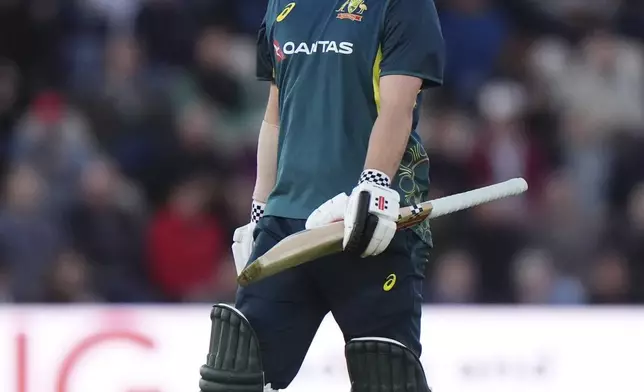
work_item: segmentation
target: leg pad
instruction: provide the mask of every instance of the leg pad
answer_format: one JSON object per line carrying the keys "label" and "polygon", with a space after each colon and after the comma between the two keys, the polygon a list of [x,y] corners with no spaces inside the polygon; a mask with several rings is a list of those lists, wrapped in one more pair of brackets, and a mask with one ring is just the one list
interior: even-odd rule
{"label": "leg pad", "polygon": [[370,392],[374,391],[385,392],[430,392],[421,363],[414,353],[402,344],[394,340],[374,337],[354,339],[348,342],[345,348],[345,353],[352,386],[351,392]]}
{"label": "leg pad", "polygon": [[244,315],[233,307],[223,304],[216,304],[211,311],[212,328],[211,332],[209,353],[207,357],[207,363],[200,368],[201,379],[199,385],[201,392],[264,392],[264,378],[259,343],[255,333]]}

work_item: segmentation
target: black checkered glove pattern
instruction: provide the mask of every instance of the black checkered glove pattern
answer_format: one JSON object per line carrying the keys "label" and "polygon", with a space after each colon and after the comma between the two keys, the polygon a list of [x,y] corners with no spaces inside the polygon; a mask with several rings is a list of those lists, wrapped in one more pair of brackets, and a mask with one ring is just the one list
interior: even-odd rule
{"label": "black checkered glove pattern", "polygon": [[256,223],[263,217],[265,209],[266,204],[264,203],[253,200],[251,211],[251,221],[252,223]]}
{"label": "black checkered glove pattern", "polygon": [[384,173],[380,171],[373,169],[366,169],[361,173],[358,185],[364,182],[369,182],[385,187],[390,187],[391,182],[389,177]]}

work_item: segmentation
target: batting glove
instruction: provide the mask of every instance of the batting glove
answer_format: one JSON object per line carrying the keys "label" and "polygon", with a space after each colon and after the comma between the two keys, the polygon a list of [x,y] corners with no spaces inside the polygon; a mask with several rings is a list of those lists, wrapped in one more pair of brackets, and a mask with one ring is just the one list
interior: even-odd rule
{"label": "batting glove", "polygon": [[258,221],[260,220],[264,213],[266,204],[253,200],[251,212],[251,218],[250,223],[238,228],[234,231],[232,249],[233,256],[238,276],[249,261],[254,245],[253,233]]}
{"label": "batting glove", "polygon": [[348,203],[349,196],[345,193],[341,193],[333,198],[325,202],[312,213],[309,216],[305,224],[305,229],[310,229],[322,226],[334,222],[343,220],[346,207]]}
{"label": "batting glove", "polygon": [[343,247],[345,251],[359,254],[363,257],[374,256],[380,254],[388,247],[394,236],[397,228],[396,223],[399,215],[400,199],[398,192],[390,188],[390,178],[385,174],[377,170],[367,169],[361,175],[358,186],[354,189],[349,197],[344,214],[344,230]]}

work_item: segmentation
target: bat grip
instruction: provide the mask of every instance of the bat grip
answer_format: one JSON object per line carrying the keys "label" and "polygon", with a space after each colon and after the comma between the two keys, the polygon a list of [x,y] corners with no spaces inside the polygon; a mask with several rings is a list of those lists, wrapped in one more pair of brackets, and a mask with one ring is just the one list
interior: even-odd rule
{"label": "bat grip", "polygon": [[482,204],[525,192],[528,188],[527,182],[522,178],[515,178],[504,182],[480,188],[466,192],[437,199],[432,201],[432,209],[429,218],[434,218],[462,210]]}

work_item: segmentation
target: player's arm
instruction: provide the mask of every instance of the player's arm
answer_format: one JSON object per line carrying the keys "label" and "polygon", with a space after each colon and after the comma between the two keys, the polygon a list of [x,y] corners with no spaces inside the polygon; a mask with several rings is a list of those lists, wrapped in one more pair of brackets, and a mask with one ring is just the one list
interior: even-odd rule
{"label": "player's arm", "polygon": [[309,216],[307,227],[314,227],[320,223],[337,220],[341,210],[344,223],[344,233],[343,250],[359,254],[364,257],[380,254],[387,248],[395,233],[400,204],[399,194],[389,186],[398,169],[412,130],[413,113],[418,93],[421,89],[442,84],[444,56],[444,45],[436,10],[433,0],[390,0],[383,16],[384,28],[381,41],[382,59],[380,63],[379,94],[379,115],[372,129],[364,170],[350,196],[341,194],[326,202]]}
{"label": "player's arm", "polygon": [[270,88],[270,92],[264,117],[259,133],[257,151],[257,170],[255,186],[253,194],[253,200],[257,203],[266,203],[268,196],[275,184],[277,169],[277,156],[279,129],[279,118],[278,89],[273,83]]}
{"label": "player's arm", "polygon": [[253,232],[257,223],[264,213],[266,203],[269,195],[275,185],[277,169],[277,157],[279,130],[279,93],[275,84],[272,51],[267,35],[265,22],[263,22],[258,32],[257,49],[257,63],[256,72],[258,80],[270,81],[271,85],[265,113],[259,132],[257,151],[257,171],[250,216],[250,223],[235,230],[232,248],[235,263],[238,274],[242,271],[249,259],[253,248]]}
{"label": "player's arm", "polygon": [[442,84],[444,61],[444,44],[436,9],[433,0],[390,0],[384,16],[384,32],[382,42],[382,60],[380,66],[380,105],[379,114],[372,131],[364,169],[373,169],[382,172],[391,180],[397,171],[412,130],[413,113],[420,89]]}
{"label": "player's arm", "polygon": [[345,229],[343,244],[345,250],[360,253],[363,257],[382,253],[394,237],[400,205],[399,193],[389,187],[398,169],[412,130],[413,114],[420,89],[443,84],[444,43],[436,10],[433,0],[390,0],[384,14],[384,29],[381,44],[382,56],[379,79],[380,101],[379,114],[372,130],[365,165],[357,186],[349,197],[344,215]]}
{"label": "player's arm", "polygon": [[271,82],[270,91],[264,118],[259,133],[257,153],[257,174],[253,197],[254,202],[253,211],[261,207],[262,210],[275,183],[277,167],[277,149],[279,130],[279,93],[275,84],[274,73],[273,50],[267,35],[266,24],[263,20],[258,33],[256,56],[256,75],[258,80]]}
{"label": "player's arm", "polygon": [[389,179],[393,178],[398,169],[409,139],[412,128],[413,115],[418,93],[421,88],[422,80],[414,76],[400,75],[388,75],[380,78],[380,109],[378,117],[373,127],[369,143],[368,151],[365,163],[365,169],[372,169],[380,171],[387,175]]}

